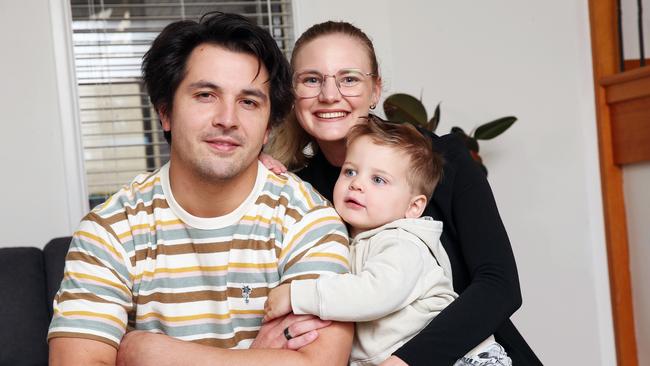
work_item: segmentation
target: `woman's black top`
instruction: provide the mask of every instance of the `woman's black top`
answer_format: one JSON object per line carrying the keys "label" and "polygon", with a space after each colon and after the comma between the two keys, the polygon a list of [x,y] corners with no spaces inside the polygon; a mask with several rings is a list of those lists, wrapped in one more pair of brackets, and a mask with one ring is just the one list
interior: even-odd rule
{"label": "woman's black top", "polygon": [[[444,222],[441,241],[451,261],[454,290],[461,295],[431,321],[422,331],[399,349],[394,354],[410,365],[450,365],[492,334],[507,351],[515,366],[542,364],[508,318],[521,306],[521,295],[515,261],[510,243],[496,206],[493,195],[484,173],[472,158],[460,138],[452,134],[440,136],[424,132],[432,138],[434,150],[440,153],[444,159],[443,176],[423,214]],[[319,151],[298,174],[304,180],[312,184],[323,196],[332,201],[333,189],[341,169],[331,165]]]}

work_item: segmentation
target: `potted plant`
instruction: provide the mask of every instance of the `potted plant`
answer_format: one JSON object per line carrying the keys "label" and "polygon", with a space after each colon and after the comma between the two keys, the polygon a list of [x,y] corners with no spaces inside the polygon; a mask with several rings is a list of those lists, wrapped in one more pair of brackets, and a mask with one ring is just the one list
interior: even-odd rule
{"label": "potted plant", "polygon": [[[400,122],[408,122],[418,127],[434,132],[438,126],[440,119],[440,102],[437,106],[431,119],[427,119],[427,113],[425,108],[420,100],[410,95],[401,93],[397,93],[390,96],[385,100],[383,106],[386,117],[389,121]],[[505,116],[480,125],[475,128],[468,134],[461,128],[456,126],[451,128],[451,133],[457,134],[462,138],[469,150],[474,160],[478,162],[485,173],[487,174],[487,170],[483,163],[479,153],[479,147],[478,140],[490,140],[506,131],[518,119],[513,116]]]}

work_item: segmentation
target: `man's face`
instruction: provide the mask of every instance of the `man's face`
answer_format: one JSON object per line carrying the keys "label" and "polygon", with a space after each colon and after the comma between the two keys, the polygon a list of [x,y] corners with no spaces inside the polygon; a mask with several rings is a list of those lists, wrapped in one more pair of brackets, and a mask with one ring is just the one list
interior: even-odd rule
{"label": "man's face", "polygon": [[163,129],[172,131],[171,157],[172,165],[177,164],[174,169],[182,170],[208,181],[219,181],[236,177],[245,170],[255,168],[258,155],[268,136],[268,123],[270,115],[268,72],[262,64],[258,72],[258,59],[252,55],[229,51],[222,47],[208,44],[201,44],[194,49],[187,60],[186,74],[175,93],[172,112],[162,116]]}

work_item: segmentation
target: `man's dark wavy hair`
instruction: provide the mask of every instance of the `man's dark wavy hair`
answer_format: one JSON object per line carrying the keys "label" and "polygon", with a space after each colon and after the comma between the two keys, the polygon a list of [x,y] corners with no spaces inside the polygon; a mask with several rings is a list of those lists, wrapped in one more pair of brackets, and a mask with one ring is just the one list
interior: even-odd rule
{"label": "man's dark wavy hair", "polygon": [[[217,12],[204,14],[198,22],[189,20],[177,21],[166,26],[153,42],[151,47],[143,57],[142,74],[151,102],[159,115],[170,115],[173,109],[173,101],[175,93],[186,74],[186,65],[190,54],[200,44],[210,44],[220,46],[230,51],[246,53],[255,56],[267,69],[269,76],[270,103],[271,103],[269,126],[275,126],[282,122],[291,109],[293,102],[292,75],[290,65],[272,37],[268,32],[241,15]],[[171,144],[171,131],[165,131],[165,139]]]}

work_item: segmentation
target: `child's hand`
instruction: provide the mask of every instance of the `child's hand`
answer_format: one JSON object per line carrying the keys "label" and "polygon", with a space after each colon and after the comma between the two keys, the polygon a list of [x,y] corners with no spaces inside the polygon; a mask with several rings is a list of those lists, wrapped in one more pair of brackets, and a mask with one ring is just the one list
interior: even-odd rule
{"label": "child's hand", "polygon": [[267,154],[263,153],[260,153],[259,158],[259,159],[266,168],[270,170],[274,173],[277,174],[281,174],[286,172],[287,168],[280,162],[271,156]]}
{"label": "child's hand", "polygon": [[272,289],[268,296],[264,306],[265,314],[263,321],[263,323],[287,314],[292,311],[291,305],[290,284],[284,284]]}

